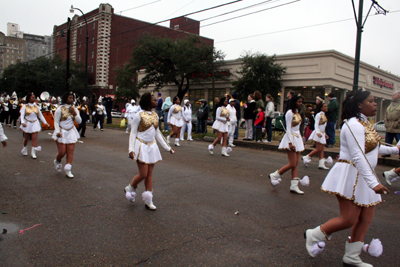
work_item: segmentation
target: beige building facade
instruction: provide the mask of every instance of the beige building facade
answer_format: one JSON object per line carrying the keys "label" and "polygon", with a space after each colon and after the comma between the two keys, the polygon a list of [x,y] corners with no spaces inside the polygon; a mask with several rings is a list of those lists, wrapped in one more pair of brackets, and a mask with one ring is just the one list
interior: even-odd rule
{"label": "beige building facade", "polygon": [[2,73],[9,65],[17,63],[17,61],[24,61],[26,60],[25,45],[25,40],[20,38],[15,37],[7,36],[6,37],[4,33],[0,32],[0,73]]}
{"label": "beige building facade", "polygon": [[[276,56],[277,62],[286,68],[286,72],[282,77],[282,83],[283,85],[277,105],[277,110],[282,112],[286,95],[289,90],[293,90],[302,94],[305,98],[305,104],[315,104],[316,96],[324,96],[327,100],[327,96],[330,92],[334,92],[338,100],[340,108],[339,115],[341,112],[341,103],[344,99],[346,94],[353,86],[354,58],[346,55],[334,50],[312,52],[280,55]],[[391,97],[394,91],[400,90],[400,77],[391,73],[363,62],[361,62],[360,67],[359,86],[371,91],[376,98],[378,106],[378,112],[375,120],[378,121],[384,118],[385,110],[391,101]],[[214,98],[223,96],[233,91],[232,81],[237,79],[237,70],[241,68],[242,63],[238,60],[227,60],[221,69],[228,70],[231,74],[228,81],[215,81],[213,90],[212,82],[208,81],[200,84],[192,84],[186,97],[193,103],[203,98],[209,101],[211,109],[214,104]],[[177,92],[177,87],[172,85],[163,87],[161,91],[164,96],[175,96]],[[150,86],[144,91],[151,91],[155,88]],[[144,73],[139,73],[139,81],[144,75]],[[194,112],[198,105],[195,106]]]}

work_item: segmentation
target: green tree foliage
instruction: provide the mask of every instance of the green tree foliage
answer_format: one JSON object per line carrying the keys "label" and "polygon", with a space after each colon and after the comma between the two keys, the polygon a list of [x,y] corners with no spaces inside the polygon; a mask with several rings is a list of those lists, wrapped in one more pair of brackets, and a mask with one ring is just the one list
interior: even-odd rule
{"label": "green tree foliage", "polygon": [[193,35],[183,39],[174,40],[169,38],[164,38],[145,35],[138,42],[132,53],[132,57],[129,64],[132,69],[137,72],[143,69],[145,70],[145,74],[138,84],[138,88],[146,88],[150,85],[154,84],[157,90],[168,84],[175,84],[178,88],[178,96],[182,99],[190,87],[190,83],[198,83],[207,79],[212,79],[209,73],[213,73],[223,61],[225,55],[220,51],[216,51],[213,46],[203,43],[199,37]]}
{"label": "green tree foliage", "polygon": [[137,85],[137,76],[135,70],[133,70],[131,65],[127,64],[126,65],[122,67],[118,67],[115,71],[117,74],[116,79],[116,83],[118,87],[118,89],[115,93],[117,100],[116,102],[121,102],[121,101],[125,102],[128,99],[136,99],[139,97],[139,93]]}
{"label": "green tree foliage", "polygon": [[247,100],[247,96],[257,90],[261,92],[263,96],[263,100],[265,101],[265,94],[271,94],[275,101],[278,101],[278,94],[282,89],[281,77],[285,72],[285,68],[276,63],[276,56],[267,56],[266,54],[245,52],[247,53],[239,58],[243,63],[242,68],[237,71],[239,77],[238,80],[233,82],[235,89],[235,91],[239,96],[241,100]]}
{"label": "green tree foliage", "polygon": [[[42,57],[33,60],[29,62],[21,62],[19,61],[15,64],[8,66],[4,71],[0,79],[0,91],[4,91],[11,95],[14,90],[17,93],[18,97],[22,97],[30,92],[34,92],[38,96],[44,91],[48,91],[53,96],[60,96],[66,91],[66,63],[59,55],[55,55],[53,59]],[[70,89],[78,95],[84,95],[84,67],[82,63],[78,64],[74,63],[71,59],[70,64],[70,72],[71,76]]]}

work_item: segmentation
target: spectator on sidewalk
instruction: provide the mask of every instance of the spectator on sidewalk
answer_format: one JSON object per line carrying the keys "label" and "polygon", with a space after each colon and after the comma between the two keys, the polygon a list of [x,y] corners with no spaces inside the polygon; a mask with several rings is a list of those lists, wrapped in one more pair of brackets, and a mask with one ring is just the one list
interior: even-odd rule
{"label": "spectator on sidewalk", "polygon": [[274,101],[273,97],[269,94],[267,94],[266,99],[267,102],[265,110],[265,126],[267,134],[267,139],[263,141],[266,143],[271,143],[272,137],[272,120],[274,116],[274,112],[275,108],[274,105]]}
{"label": "spectator on sidewalk", "polygon": [[333,147],[336,141],[335,138],[335,128],[336,122],[338,118],[338,111],[339,111],[338,107],[338,103],[334,93],[333,92],[329,93],[328,98],[330,102],[328,105],[328,112],[326,112],[326,116],[328,120],[327,126],[326,129],[326,133],[329,137],[329,139],[327,139],[327,143],[326,147],[331,148]]}
{"label": "spectator on sidewalk", "polygon": [[[386,133],[385,138],[385,142],[389,144],[392,144],[394,138],[398,143],[400,139],[400,92],[397,91],[393,93],[392,97],[392,101],[389,105],[386,111],[385,120]],[[384,155],[387,156],[391,156],[389,155]]]}
{"label": "spectator on sidewalk", "polygon": [[[240,101],[236,98],[238,97],[237,93],[233,93],[232,96],[232,97],[235,101],[234,108],[235,106],[236,112],[237,122],[240,122],[241,116],[241,112]],[[235,130],[234,135],[234,139],[238,139],[238,135],[239,127],[236,127]]]}
{"label": "spectator on sidewalk", "polygon": [[260,143],[262,140],[262,130],[264,123],[264,119],[265,115],[264,114],[263,109],[260,105],[257,110],[258,112],[256,116],[256,120],[255,120],[254,124],[256,131],[256,139],[255,137],[256,142]]}
{"label": "spectator on sidewalk", "polygon": [[255,113],[256,103],[254,99],[254,96],[250,94],[248,97],[248,103],[246,104],[244,104],[244,116],[246,128],[245,136],[243,140],[247,141],[252,140],[253,140],[253,122],[255,118]]}

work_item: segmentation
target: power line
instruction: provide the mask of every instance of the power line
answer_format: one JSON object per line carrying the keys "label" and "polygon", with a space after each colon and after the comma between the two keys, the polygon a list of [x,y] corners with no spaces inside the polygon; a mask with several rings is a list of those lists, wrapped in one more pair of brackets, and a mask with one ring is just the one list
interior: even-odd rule
{"label": "power line", "polygon": [[187,6],[191,4],[195,1],[197,0],[194,0],[189,3],[185,5],[171,14],[165,17],[167,18],[171,16],[181,10]]}
{"label": "power line", "polygon": [[139,8],[145,6],[158,2],[162,1],[163,0],[158,0],[156,1],[155,1],[145,4],[138,6],[132,8],[117,12],[115,13],[120,13],[120,16],[122,12],[124,12]]}

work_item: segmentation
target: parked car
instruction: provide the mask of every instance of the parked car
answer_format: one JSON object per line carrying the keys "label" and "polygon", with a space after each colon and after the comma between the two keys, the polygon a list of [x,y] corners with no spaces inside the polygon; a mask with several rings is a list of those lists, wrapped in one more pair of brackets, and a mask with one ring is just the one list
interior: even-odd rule
{"label": "parked car", "polygon": [[114,117],[117,118],[122,118],[123,116],[121,112],[117,111],[114,109],[111,110],[111,115],[114,119]]}
{"label": "parked car", "polygon": [[386,132],[385,121],[381,120],[383,121],[381,121],[374,123],[374,129],[379,132]]}

